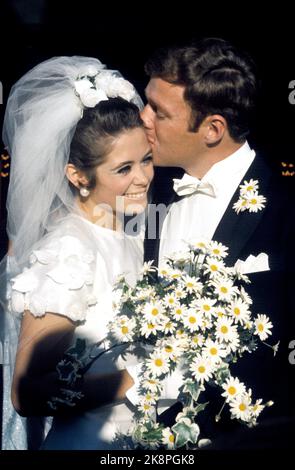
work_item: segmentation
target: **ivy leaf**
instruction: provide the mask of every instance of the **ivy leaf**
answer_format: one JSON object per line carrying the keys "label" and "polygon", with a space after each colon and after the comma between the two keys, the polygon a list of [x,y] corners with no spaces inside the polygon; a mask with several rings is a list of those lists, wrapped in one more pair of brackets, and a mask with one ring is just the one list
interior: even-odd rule
{"label": "ivy leaf", "polygon": [[85,352],[86,346],[86,340],[84,339],[77,338],[76,341],[75,345],[66,350],[65,354],[71,357],[77,357],[75,358],[82,357],[84,352]]}
{"label": "ivy leaf", "polygon": [[188,420],[185,421],[183,420],[173,425],[172,429],[175,434],[175,447],[178,448],[183,447],[186,443],[191,442],[192,444],[196,444],[200,431],[199,427],[196,423],[192,423]]}
{"label": "ivy leaf", "polygon": [[200,393],[200,386],[196,383],[198,382],[188,381],[185,384],[183,389],[184,393],[189,393],[194,401],[197,401],[199,397]]}

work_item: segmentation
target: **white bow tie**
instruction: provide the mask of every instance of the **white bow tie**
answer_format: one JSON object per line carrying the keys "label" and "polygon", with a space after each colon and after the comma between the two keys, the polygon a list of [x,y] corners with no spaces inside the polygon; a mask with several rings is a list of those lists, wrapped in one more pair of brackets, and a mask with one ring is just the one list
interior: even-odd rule
{"label": "white bow tie", "polygon": [[173,179],[174,184],[173,189],[179,196],[183,196],[190,195],[194,193],[200,193],[205,194],[212,197],[216,197],[216,192],[214,187],[211,183],[202,181],[195,177],[193,177],[185,173],[181,179]]}

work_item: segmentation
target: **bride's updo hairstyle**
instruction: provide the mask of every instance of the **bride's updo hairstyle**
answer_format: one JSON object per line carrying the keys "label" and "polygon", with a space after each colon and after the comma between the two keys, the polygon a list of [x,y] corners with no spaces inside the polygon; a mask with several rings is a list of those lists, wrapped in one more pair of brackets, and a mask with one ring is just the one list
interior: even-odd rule
{"label": "bride's updo hairstyle", "polygon": [[[122,98],[118,97],[99,102],[94,108],[85,108],[82,119],[78,122],[76,130],[72,140],[70,149],[69,162],[85,174],[88,180],[87,189],[93,189],[96,184],[96,169],[100,164],[104,162],[108,154],[111,150],[114,139],[124,132],[139,127],[143,127],[143,123],[140,117],[138,106]],[[72,184],[71,188],[77,190]]]}

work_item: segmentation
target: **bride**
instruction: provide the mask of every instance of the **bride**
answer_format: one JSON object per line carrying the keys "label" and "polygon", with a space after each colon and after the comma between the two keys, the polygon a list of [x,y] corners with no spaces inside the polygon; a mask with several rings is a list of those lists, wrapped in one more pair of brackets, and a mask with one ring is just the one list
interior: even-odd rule
{"label": "bride", "polygon": [[[139,113],[142,103],[133,86],[116,71],[108,70],[96,59],[75,56],[53,58],[38,65],[21,78],[12,88],[5,115],[3,136],[12,160],[11,176],[8,198],[8,233],[13,249],[7,259],[8,287],[7,291],[8,311],[6,318],[6,354],[10,355],[10,368],[6,369],[6,379],[9,379],[16,351],[12,388],[13,411],[5,394],[4,425],[7,431],[4,448],[18,449],[27,446],[20,434],[26,420],[22,417],[53,416],[52,426],[43,444],[42,449],[110,449],[121,448],[116,436],[118,432],[125,433],[132,422],[132,406],[125,394],[135,383],[125,366],[136,365],[136,356],[130,353],[122,357],[123,347],[109,350],[105,339],[108,323],[112,317],[112,290],[118,276],[123,273],[130,283],[135,282],[143,262],[142,236],[124,233],[123,226],[124,214],[142,214],[147,206],[147,194],[153,175],[152,156]],[[19,331],[17,351],[13,348],[13,340]],[[87,367],[81,359],[86,350]]]}

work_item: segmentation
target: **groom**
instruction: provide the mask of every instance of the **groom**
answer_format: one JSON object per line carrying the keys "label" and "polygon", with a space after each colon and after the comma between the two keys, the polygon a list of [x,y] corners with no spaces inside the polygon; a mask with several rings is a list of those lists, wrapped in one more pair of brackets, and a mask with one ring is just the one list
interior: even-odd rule
{"label": "groom", "polygon": [[[142,113],[146,132],[153,151],[154,163],[161,167],[179,167],[184,170],[184,177],[155,188],[153,203],[171,204],[166,216],[153,228],[154,220],[149,220],[145,248],[145,261],[153,259],[157,263],[170,253],[186,249],[185,240],[202,238],[215,240],[229,247],[229,255],[226,260],[228,266],[234,265],[238,259],[244,261],[251,255],[256,257],[244,264],[244,271],[249,273],[251,284],[246,288],[253,301],[252,314],[267,314],[273,324],[272,335],[269,342],[273,345],[280,340],[279,350],[275,358],[270,347],[260,345],[256,352],[243,355],[231,372],[252,389],[254,397],[275,401],[274,405],[263,412],[265,418],[289,421],[294,414],[294,385],[295,366],[288,361],[290,340],[295,339],[293,293],[295,289],[295,249],[294,204],[267,162],[250,147],[247,141],[249,126],[255,107],[255,98],[257,90],[256,79],[251,59],[237,50],[229,43],[220,39],[204,39],[192,46],[163,49],[156,52],[146,64],[145,69],[150,78],[146,91],[147,104]],[[200,419],[208,437],[216,437],[231,429],[231,425],[222,419],[218,424],[213,421],[222,404],[212,391],[213,395],[205,397],[210,403]],[[241,186],[246,180],[249,184],[249,195],[247,205],[241,198]],[[251,188],[257,191],[251,194]]]}

